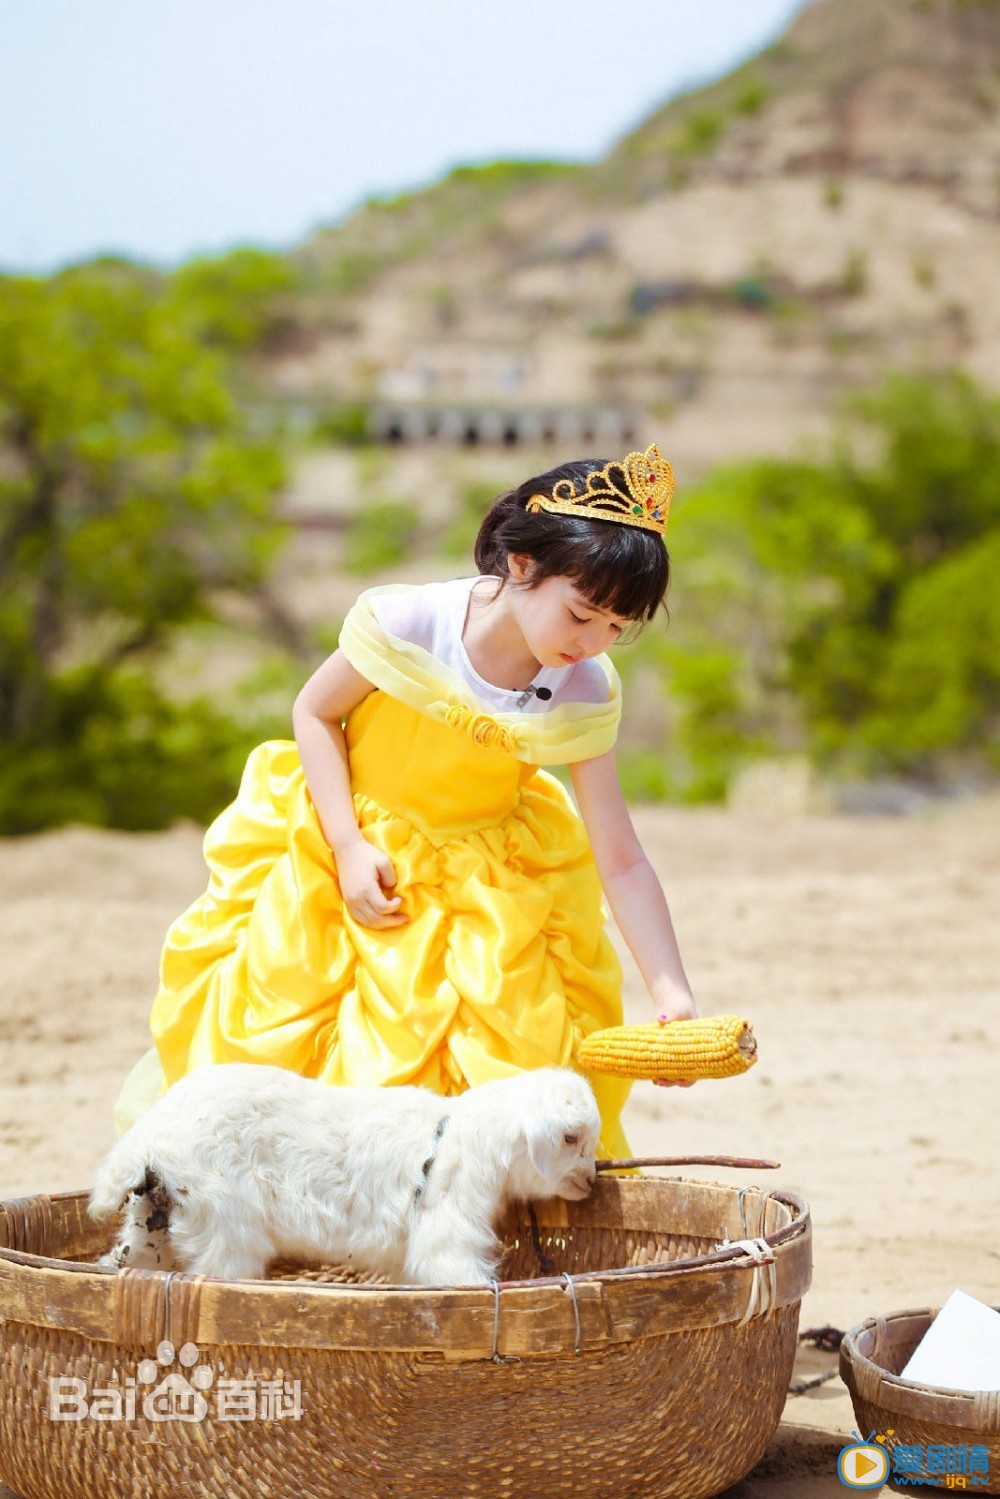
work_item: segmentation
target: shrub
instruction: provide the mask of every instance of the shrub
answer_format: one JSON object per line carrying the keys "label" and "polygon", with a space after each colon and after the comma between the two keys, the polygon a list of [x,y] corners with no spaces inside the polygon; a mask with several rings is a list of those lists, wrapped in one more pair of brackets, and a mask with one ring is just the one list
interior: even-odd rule
{"label": "shrub", "polygon": [[343,565],[350,574],[365,576],[406,561],[418,529],[418,519],[411,505],[389,502],[371,503],[351,521],[345,540]]}
{"label": "shrub", "polygon": [[708,785],[769,744],[788,752],[804,749],[828,765],[929,775],[956,761],[997,765],[1000,746],[1000,594],[995,583],[1000,556],[1000,400],[960,374],[930,378],[897,377],[849,404],[847,425],[829,462],[763,460],[718,471],[679,505],[671,525],[677,589],[685,592],[675,609],[677,663],[669,674],[684,742]]}
{"label": "shrub", "polygon": [[205,311],[199,293],[189,320],[178,318],[179,284],[117,264],[79,267],[50,279],[0,278],[0,570],[0,829],[23,831],[71,816],[123,826],[159,825],[189,811],[199,793],[185,783],[201,756],[204,775],[210,782],[232,736],[222,718],[205,707],[175,710],[153,687],[148,665],[179,625],[213,616],[215,596],[226,589],[266,603],[265,577],[284,534],[273,513],[285,469],[275,446],[256,437],[234,394],[224,353],[191,332]]}
{"label": "shrub", "polygon": [[322,442],[329,442],[340,446],[355,447],[367,445],[374,440],[370,408],[363,402],[335,404],[317,416],[312,427],[312,438]]}
{"label": "shrub", "polygon": [[770,97],[771,92],[768,86],[759,79],[752,79],[743,84],[736,96],[735,103],[736,112],[740,114],[752,115],[760,112]]}

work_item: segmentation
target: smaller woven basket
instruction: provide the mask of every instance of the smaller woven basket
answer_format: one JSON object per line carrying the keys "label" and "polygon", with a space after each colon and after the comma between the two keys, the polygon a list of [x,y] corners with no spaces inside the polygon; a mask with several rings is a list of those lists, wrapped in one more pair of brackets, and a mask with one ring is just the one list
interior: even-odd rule
{"label": "smaller woven basket", "polygon": [[1000,1391],[968,1393],[904,1380],[899,1375],[934,1318],[937,1309],[904,1311],[868,1319],[844,1335],[840,1352],[840,1373],[850,1392],[861,1438],[875,1432],[891,1457],[899,1447],[921,1448],[921,1466],[906,1466],[905,1477],[938,1488],[955,1487],[955,1476],[929,1470],[927,1448],[950,1449],[940,1454],[941,1466],[952,1465],[952,1475],[958,1473],[955,1463],[964,1461],[960,1449],[988,1448],[988,1474],[976,1473],[974,1486],[970,1475],[965,1481],[973,1492],[1000,1495]]}

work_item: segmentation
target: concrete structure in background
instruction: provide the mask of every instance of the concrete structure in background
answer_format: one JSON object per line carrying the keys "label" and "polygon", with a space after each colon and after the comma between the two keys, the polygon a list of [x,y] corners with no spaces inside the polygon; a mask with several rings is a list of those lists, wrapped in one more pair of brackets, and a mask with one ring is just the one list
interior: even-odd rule
{"label": "concrete structure in background", "polygon": [[473,404],[381,402],[371,409],[371,431],[375,441],[389,445],[438,443],[449,446],[513,446],[548,443],[589,453],[616,452],[638,440],[640,422],[637,413],[618,409],[589,409],[546,407],[515,409]]}

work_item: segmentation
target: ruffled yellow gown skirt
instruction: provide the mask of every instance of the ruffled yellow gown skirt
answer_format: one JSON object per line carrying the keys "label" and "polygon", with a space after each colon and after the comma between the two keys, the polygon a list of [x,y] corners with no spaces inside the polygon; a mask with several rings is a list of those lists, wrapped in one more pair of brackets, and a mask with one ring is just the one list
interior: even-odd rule
{"label": "ruffled yellow gown skirt", "polygon": [[[272,1064],[336,1085],[422,1085],[447,1096],[487,1080],[544,1065],[572,1066],[578,1040],[593,1029],[621,1023],[621,968],[604,926],[601,888],[584,826],[567,792],[553,776],[375,689],[351,712],[345,726],[355,811],[362,834],[391,858],[407,924],[378,930],[356,923],[341,900],[334,857],[320,829],[293,741],[261,744],[249,757],[237,798],[209,827],[205,841],[209,887],[168,931],[150,1025],[154,1044],[125,1081],[114,1111],[121,1134],[177,1079],[202,1064],[238,1061]],[[601,1152],[617,1157],[630,1154],[618,1120],[630,1083],[592,1075],[603,1123]]]}

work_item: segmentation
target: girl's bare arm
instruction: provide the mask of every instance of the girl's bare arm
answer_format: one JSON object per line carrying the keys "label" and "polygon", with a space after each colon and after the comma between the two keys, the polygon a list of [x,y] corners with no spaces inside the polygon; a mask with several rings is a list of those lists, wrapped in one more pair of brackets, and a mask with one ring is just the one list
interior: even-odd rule
{"label": "girl's bare arm", "polygon": [[368,842],[357,825],[342,718],[374,689],[371,683],[352,667],[339,648],[311,677],[300,692],[292,709],[295,737],[309,792],[324,834],[333,852],[344,905],[356,922],[376,929],[402,925],[410,919],[401,908],[402,896],[389,894],[396,885],[395,869],[389,855]]}
{"label": "girl's bare arm", "polygon": [[325,836],[335,854],[349,847],[361,836],[354,810],[343,721],[347,714],[373,690],[372,684],[352,667],[341,650],[337,649],[306,682],[295,700],[292,715],[294,733],[308,788]]}
{"label": "girl's bare arm", "polygon": [[569,765],[577,801],[588,832],[603,890],[620,930],[635,959],[657,1010],[657,1019],[691,1018],[696,1011],[662,886],[637,837],[619,784],[614,749],[601,756]]}

